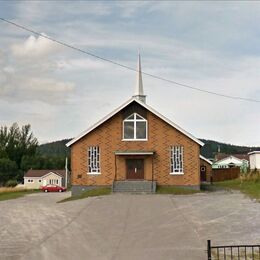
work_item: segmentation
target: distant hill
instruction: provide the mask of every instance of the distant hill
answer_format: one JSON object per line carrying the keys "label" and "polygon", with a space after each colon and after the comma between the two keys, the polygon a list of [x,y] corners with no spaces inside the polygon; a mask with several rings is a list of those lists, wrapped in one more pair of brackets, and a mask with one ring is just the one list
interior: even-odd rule
{"label": "distant hill", "polygon": [[72,139],[64,139],[62,140],[56,141],[48,143],[43,144],[38,147],[37,152],[37,153],[41,155],[52,156],[63,156],[65,157],[70,155],[70,148],[66,147],[66,143],[70,141]]}
{"label": "distant hill", "polygon": [[201,149],[201,155],[202,155],[207,158],[213,158],[218,151],[218,147],[220,148],[220,152],[222,153],[229,154],[245,154],[251,151],[256,150],[260,150],[260,147],[256,147],[242,146],[234,145],[211,140],[200,139],[204,144],[204,145]]}
{"label": "distant hill", "polygon": [[[205,144],[201,149],[201,154],[207,158],[213,158],[217,152],[218,151],[218,147],[220,147],[221,154],[222,153],[229,154],[244,154],[254,150],[260,150],[260,147],[256,147],[242,146],[235,145],[223,143],[211,140],[199,139]],[[38,153],[42,155],[57,156],[69,156],[70,152],[70,148],[66,147],[66,143],[70,141],[72,139],[66,139],[58,141],[57,141],[40,145],[38,148]]]}

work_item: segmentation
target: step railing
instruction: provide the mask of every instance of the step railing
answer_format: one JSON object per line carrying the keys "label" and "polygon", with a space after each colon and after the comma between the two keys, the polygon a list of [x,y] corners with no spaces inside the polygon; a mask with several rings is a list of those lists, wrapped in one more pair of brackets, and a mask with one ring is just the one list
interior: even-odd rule
{"label": "step railing", "polygon": [[227,245],[216,246],[212,246],[211,244],[211,240],[207,240],[207,252],[208,260],[256,260],[260,260],[260,244],[244,245],[231,245],[227,246]]}

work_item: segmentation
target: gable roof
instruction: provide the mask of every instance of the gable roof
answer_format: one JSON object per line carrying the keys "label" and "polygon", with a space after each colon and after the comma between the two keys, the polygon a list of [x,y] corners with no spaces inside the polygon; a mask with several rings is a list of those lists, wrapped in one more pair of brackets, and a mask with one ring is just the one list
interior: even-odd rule
{"label": "gable roof", "polygon": [[205,161],[211,165],[212,165],[212,162],[203,156],[202,155],[198,156],[201,157],[199,158]]}
{"label": "gable roof", "polygon": [[44,176],[50,173],[53,173],[58,175],[62,177],[65,177],[66,171],[64,170],[35,170],[31,169],[29,170],[25,173],[24,177],[37,177],[39,178]]}
{"label": "gable roof", "polygon": [[228,158],[231,156],[235,157],[241,160],[245,160],[249,161],[249,155],[247,154],[232,154],[218,153],[215,157],[217,161],[219,161],[223,159]]}
{"label": "gable roof", "polygon": [[226,157],[214,162],[214,164],[218,164],[224,162],[224,161],[229,159],[234,160],[236,160],[242,163],[244,162],[242,161],[247,159],[240,159],[232,155],[230,155]]}
{"label": "gable roof", "polygon": [[260,154],[260,151],[251,151],[253,152],[249,152],[248,155],[255,154]]}
{"label": "gable roof", "polygon": [[120,106],[109,114],[96,123],[66,144],[67,148],[73,144],[89,133],[93,130],[112,117],[119,112],[124,108],[133,102],[137,103],[148,110],[149,111],[154,114],[167,123],[188,137],[197,143],[202,146],[205,144],[199,140],[191,134],[187,132],[179,126],[174,123],[170,120],[162,115],[151,107],[144,103],[134,97],[133,97],[127,101]]}

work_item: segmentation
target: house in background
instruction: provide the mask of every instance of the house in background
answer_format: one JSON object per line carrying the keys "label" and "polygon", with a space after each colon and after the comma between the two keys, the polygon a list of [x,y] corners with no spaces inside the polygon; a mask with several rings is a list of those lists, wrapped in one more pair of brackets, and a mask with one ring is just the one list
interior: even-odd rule
{"label": "house in background", "polygon": [[200,156],[200,174],[201,182],[211,182],[212,168],[212,162],[208,159],[201,155]]}
{"label": "house in background", "polygon": [[38,189],[42,186],[44,186],[48,184],[54,184],[60,186],[65,187],[66,171],[67,170],[34,170],[30,169],[25,173],[24,178],[24,184],[25,188],[32,189]]}
{"label": "house in background", "polygon": [[146,104],[146,96],[144,96],[141,70],[140,57],[139,55],[136,90],[133,97],[68,143],[67,146],[71,148],[71,173],[72,195],[80,194],[83,191],[103,186],[108,187],[112,187],[113,191],[137,191],[154,192],[157,185],[171,185],[196,189],[200,189],[200,148],[204,143]]}
{"label": "house in background", "polygon": [[218,152],[215,156],[215,160],[214,158],[215,161],[219,161],[226,158],[230,156],[232,156],[238,159],[247,161],[248,163],[249,161],[249,155],[247,154],[227,154]]}
{"label": "house in background", "polygon": [[250,165],[250,170],[256,170],[254,169],[260,170],[260,151],[253,151],[248,153],[249,157]]}
{"label": "house in background", "polygon": [[240,167],[241,171],[246,171],[249,166],[249,156],[246,154],[237,154],[231,155],[223,154],[220,154],[216,155],[216,161],[212,164],[212,168],[214,169],[225,168]]}

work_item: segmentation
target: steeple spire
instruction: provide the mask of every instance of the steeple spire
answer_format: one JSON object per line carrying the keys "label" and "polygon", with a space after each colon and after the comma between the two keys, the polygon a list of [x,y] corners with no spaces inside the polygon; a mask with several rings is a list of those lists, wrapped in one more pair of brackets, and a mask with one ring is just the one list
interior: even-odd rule
{"label": "steeple spire", "polygon": [[136,83],[135,92],[133,96],[135,98],[136,98],[145,103],[146,101],[146,95],[144,95],[143,86],[142,77],[141,64],[141,60],[140,53],[138,53],[138,57],[137,72],[137,76]]}

